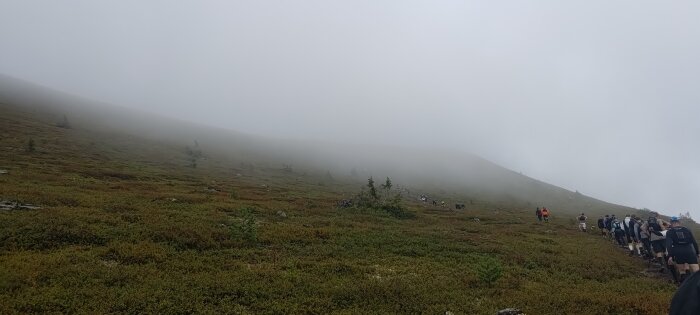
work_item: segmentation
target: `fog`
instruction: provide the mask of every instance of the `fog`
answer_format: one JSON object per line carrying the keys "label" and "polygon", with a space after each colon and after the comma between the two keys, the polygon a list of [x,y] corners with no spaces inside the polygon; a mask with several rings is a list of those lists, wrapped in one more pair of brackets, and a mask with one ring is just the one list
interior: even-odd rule
{"label": "fog", "polygon": [[648,207],[668,214],[688,211],[700,218],[700,172],[698,139],[700,113],[698,84],[700,73],[700,3],[689,1],[565,1],[510,2],[504,1],[233,1],[115,1],[110,3],[90,1],[0,1],[0,72],[73,94],[178,119],[274,138],[410,148],[440,155],[447,151],[470,152],[523,174],[608,201],[636,207]]}

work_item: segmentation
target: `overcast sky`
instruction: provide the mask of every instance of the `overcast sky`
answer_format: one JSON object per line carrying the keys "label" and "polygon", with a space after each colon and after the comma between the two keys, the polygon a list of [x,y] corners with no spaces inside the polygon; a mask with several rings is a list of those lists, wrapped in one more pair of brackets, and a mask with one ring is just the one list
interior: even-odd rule
{"label": "overcast sky", "polygon": [[608,201],[670,213],[688,211],[700,217],[700,1],[329,1],[66,1],[0,0],[0,72],[83,96],[175,117],[252,133],[290,138],[398,144],[411,147],[448,148],[475,153],[524,174]]}

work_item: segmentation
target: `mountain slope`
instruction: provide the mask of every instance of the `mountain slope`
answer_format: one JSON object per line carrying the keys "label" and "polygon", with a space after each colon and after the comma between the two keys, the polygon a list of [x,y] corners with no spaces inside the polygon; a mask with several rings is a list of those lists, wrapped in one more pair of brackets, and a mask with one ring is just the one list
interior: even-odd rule
{"label": "mountain slope", "polygon": [[[0,210],[0,312],[5,314],[34,312],[227,313],[419,313],[494,314],[499,308],[518,307],[530,314],[657,314],[665,312],[674,287],[663,281],[638,272],[647,267],[595,235],[578,232],[569,217],[581,208],[591,212],[616,211],[619,215],[631,209],[606,203],[533,180],[472,156],[433,158],[430,152],[425,154],[342,145],[343,152],[306,143],[289,143],[166,121],[157,128],[166,134],[180,130],[176,137],[143,132],[151,127],[130,122],[131,130],[95,124],[101,112],[81,111],[70,105],[10,104],[7,98],[0,106],[0,168],[9,172],[0,176],[0,197],[41,206],[39,210]],[[337,200],[357,194],[368,175],[389,176],[411,197],[403,202],[414,218],[399,219],[377,210],[334,207]],[[452,202],[465,201],[467,209],[458,211],[420,204],[413,197],[422,192]],[[555,210],[552,224],[534,223],[532,209],[541,203]],[[196,168],[189,167],[185,146],[194,147],[194,139],[204,154]],[[69,129],[54,126],[65,112],[73,128]],[[354,156],[336,163],[333,157],[345,154]],[[34,152],[27,152],[29,138],[35,143]],[[357,178],[348,174],[357,167]],[[108,117],[126,119],[132,115]]]}
{"label": "mountain slope", "polygon": [[536,180],[506,169],[473,155],[457,152],[409,149],[396,147],[272,139],[245,134],[229,130],[198,125],[160,117],[155,115],[93,102],[8,77],[0,77],[0,102],[8,111],[21,112],[30,117],[52,126],[67,116],[76,131],[100,134],[101,138],[112,137],[121,138],[128,136],[161,144],[168,144],[172,151],[165,159],[155,151],[153,158],[160,162],[185,164],[183,156],[186,147],[196,142],[217,167],[240,168],[241,164],[257,164],[263,167],[280,168],[284,165],[290,165],[301,172],[323,174],[329,171],[337,178],[358,181],[351,175],[351,170],[356,170],[357,177],[362,180],[370,176],[381,178],[389,176],[433,195],[439,199],[454,198],[487,200],[491,202],[507,201],[532,210],[537,206],[543,205],[572,215],[585,211],[596,215],[636,211],[630,208],[604,202]]}

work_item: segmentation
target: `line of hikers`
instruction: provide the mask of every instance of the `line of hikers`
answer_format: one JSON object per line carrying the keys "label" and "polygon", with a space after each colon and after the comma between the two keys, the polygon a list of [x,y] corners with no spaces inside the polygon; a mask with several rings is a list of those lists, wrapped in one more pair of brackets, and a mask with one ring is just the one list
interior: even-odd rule
{"label": "line of hikers", "polygon": [[[682,226],[679,217],[671,217],[669,222],[659,218],[657,212],[651,212],[646,221],[635,215],[626,215],[623,219],[619,219],[614,215],[606,215],[598,219],[597,225],[601,232],[601,236],[610,240],[619,246],[628,249],[630,257],[636,255],[658,264],[660,272],[669,271],[677,284],[683,283],[690,274],[697,272],[700,268],[698,264],[700,251],[692,232],[687,228]],[[586,229],[585,223],[587,218],[583,213],[578,217],[579,227],[584,233]]]}

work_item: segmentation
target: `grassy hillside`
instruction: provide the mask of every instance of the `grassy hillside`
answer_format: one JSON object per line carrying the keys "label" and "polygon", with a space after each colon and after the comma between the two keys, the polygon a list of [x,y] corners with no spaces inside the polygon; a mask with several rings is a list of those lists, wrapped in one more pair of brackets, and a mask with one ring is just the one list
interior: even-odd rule
{"label": "grassy hillside", "polygon": [[[481,164],[482,173],[463,173],[478,178],[498,179],[501,183],[475,181],[462,185],[450,180],[440,183],[440,175],[425,181],[416,173],[394,181],[410,192],[404,204],[415,217],[400,220],[383,211],[335,208],[336,201],[358,193],[367,174],[392,175],[403,168],[381,171],[361,167],[358,179],[337,174],[331,178],[325,176],[327,168],[312,169],[311,165],[285,170],[273,160],[252,160],[246,146],[221,148],[214,145],[218,141],[197,137],[204,154],[196,169],[189,167],[183,144],[73,121],[73,129],[55,127],[56,115],[31,107],[0,106],[0,168],[9,172],[0,176],[0,199],[40,205],[40,210],[0,210],[0,314],[40,312],[80,313],[330,313],[353,314],[419,313],[494,314],[499,308],[518,307],[530,314],[663,314],[675,287],[641,272],[647,265],[626,255],[595,235],[579,233],[571,220],[574,211],[623,213],[632,209],[611,205],[521,176],[491,164]],[[452,202],[465,200],[467,208],[459,211],[423,205],[414,201],[417,193],[426,193]],[[553,223],[543,224],[533,221],[533,208],[541,203],[554,209]],[[35,152],[26,152],[29,139],[35,142]]]}

